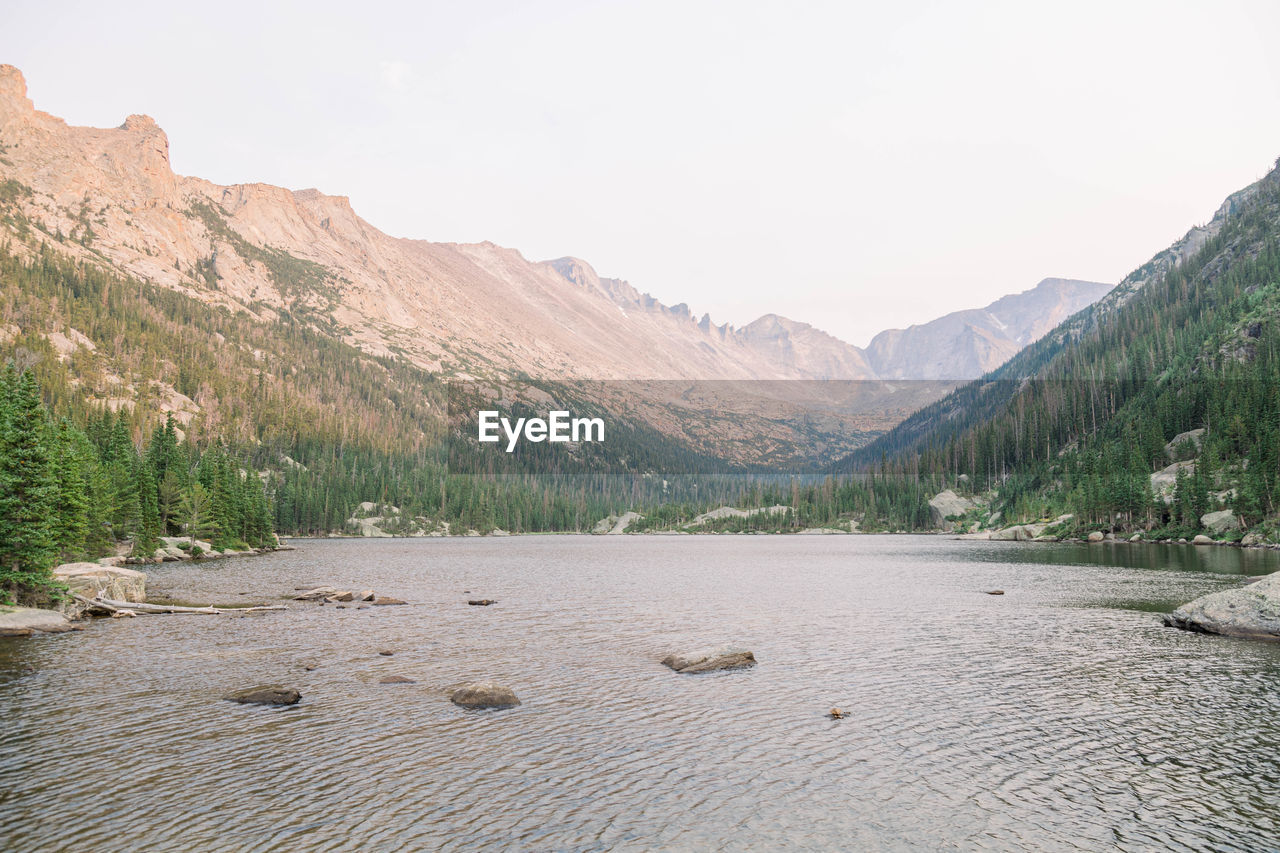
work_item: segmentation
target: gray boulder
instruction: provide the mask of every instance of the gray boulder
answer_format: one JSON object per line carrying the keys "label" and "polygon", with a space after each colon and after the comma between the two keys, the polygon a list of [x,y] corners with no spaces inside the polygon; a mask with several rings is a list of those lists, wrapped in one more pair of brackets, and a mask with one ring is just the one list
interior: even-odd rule
{"label": "gray boulder", "polygon": [[226,700],[242,704],[279,705],[293,705],[300,701],[301,695],[297,689],[270,686],[264,687],[250,688],[234,692],[223,697]]}
{"label": "gray boulder", "polygon": [[1091,543],[1098,543],[1104,541],[1105,535],[1099,531],[1093,531],[1087,535],[1087,541]]}
{"label": "gray boulder", "polygon": [[1280,640],[1280,571],[1245,586],[1209,594],[1184,605],[1164,617],[1164,624],[1186,630],[1212,634],[1258,639]]}
{"label": "gray boulder", "polygon": [[1024,525],[1015,525],[993,532],[989,539],[1001,541],[1031,541],[1040,535],[1046,526],[1041,524],[1028,524]]}
{"label": "gray boulder", "polygon": [[1202,527],[1215,535],[1221,535],[1229,531],[1240,529],[1240,522],[1231,509],[1223,509],[1223,510],[1207,513],[1201,516],[1200,521]]}
{"label": "gray boulder", "polygon": [[458,688],[451,693],[450,700],[456,705],[467,709],[509,708],[522,704],[515,693],[508,687],[490,682],[472,682]]}
{"label": "gray boulder", "polygon": [[1193,455],[1198,455],[1202,444],[1203,436],[1206,431],[1203,427],[1178,434],[1165,445],[1165,452],[1169,459],[1175,459],[1178,451],[1185,447],[1193,447]]}
{"label": "gray boulder", "polygon": [[78,629],[62,613],[52,610],[4,605],[0,605],[0,637],[23,637],[30,636],[34,633],[62,633]]}
{"label": "gray boulder", "polygon": [[322,586],[309,590],[300,592],[299,594],[294,596],[294,600],[302,601],[309,600],[323,600],[341,592],[333,586]]}
{"label": "gray boulder", "polygon": [[1197,545],[1214,545],[1215,541],[1210,537],[1203,534],[1197,534],[1192,540],[1192,544]]}
{"label": "gray boulder", "polygon": [[953,490],[944,490],[929,500],[931,520],[935,527],[943,528],[948,526],[948,517],[963,515],[978,504],[970,499],[957,495]]}
{"label": "gray boulder", "polygon": [[672,654],[662,660],[662,664],[681,674],[695,674],[726,670],[742,669],[755,666],[757,662],[752,651],[725,646],[720,648]]}

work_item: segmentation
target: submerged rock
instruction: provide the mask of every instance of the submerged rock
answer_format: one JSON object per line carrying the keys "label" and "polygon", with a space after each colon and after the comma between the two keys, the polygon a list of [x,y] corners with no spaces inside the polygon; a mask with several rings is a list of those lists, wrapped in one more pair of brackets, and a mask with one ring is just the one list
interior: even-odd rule
{"label": "submerged rock", "polygon": [[677,672],[684,674],[694,674],[754,667],[757,662],[752,651],[725,646],[721,648],[669,655],[660,662]]}
{"label": "submerged rock", "polygon": [[410,684],[417,683],[412,679],[401,676],[386,676],[379,679],[379,684]]}
{"label": "submerged rock", "polygon": [[389,597],[379,597],[374,599],[371,603],[376,606],[403,605],[408,603],[405,601],[397,598]]}
{"label": "submerged rock", "polygon": [[513,707],[522,704],[515,693],[508,687],[490,682],[472,682],[453,691],[450,696],[450,701],[459,706],[470,709],[503,708]]}
{"label": "submerged rock", "polygon": [[300,701],[301,695],[299,691],[292,688],[270,687],[258,687],[241,690],[223,696],[225,700],[243,704],[280,705],[293,705]]}
{"label": "submerged rock", "polygon": [[1196,632],[1259,639],[1280,640],[1280,571],[1242,587],[1225,590],[1207,595],[1183,605],[1162,619],[1166,625]]}

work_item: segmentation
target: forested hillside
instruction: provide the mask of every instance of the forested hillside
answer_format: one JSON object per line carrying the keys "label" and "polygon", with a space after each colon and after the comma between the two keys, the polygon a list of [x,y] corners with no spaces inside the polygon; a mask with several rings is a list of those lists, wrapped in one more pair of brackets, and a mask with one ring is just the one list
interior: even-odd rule
{"label": "forested hillside", "polygon": [[[1225,535],[1270,534],[1280,501],[1280,171],[1274,170],[1261,181],[1229,199],[1214,221],[1134,273],[1111,295],[1075,317],[985,379],[967,385],[922,410],[851,458],[848,467],[956,486],[977,493],[995,490],[1004,522],[1074,512],[1078,525],[1117,530],[1146,529],[1158,535],[1183,536],[1200,530],[1204,514],[1226,507],[1234,512]],[[1167,446],[1175,437],[1189,433],[1177,446]]]}

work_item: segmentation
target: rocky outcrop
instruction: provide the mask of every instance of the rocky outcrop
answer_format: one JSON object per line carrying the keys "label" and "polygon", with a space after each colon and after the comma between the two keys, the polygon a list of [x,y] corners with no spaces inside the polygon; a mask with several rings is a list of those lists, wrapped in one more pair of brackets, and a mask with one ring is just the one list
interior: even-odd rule
{"label": "rocky outcrop", "polygon": [[461,707],[471,709],[500,709],[513,707],[521,704],[514,691],[505,686],[490,682],[472,682],[455,689],[450,695],[450,701]]}
{"label": "rocky outcrop", "polygon": [[1167,504],[1172,503],[1178,474],[1183,471],[1187,477],[1195,473],[1195,461],[1179,461],[1172,464],[1150,475],[1150,483],[1152,492],[1155,498]]}
{"label": "rocky outcrop", "polygon": [[1200,519],[1201,526],[1215,536],[1220,536],[1228,532],[1240,529],[1240,521],[1230,508],[1204,514]]}
{"label": "rocky outcrop", "polygon": [[866,351],[867,359],[876,375],[883,379],[973,379],[995,369],[1020,350],[1042,337],[1067,318],[1101,298],[1113,287],[1109,284],[1061,279],[1046,279],[1030,290],[1006,296],[984,308],[955,312],[921,325],[881,332],[871,342]]}
{"label": "rocky outcrop", "polygon": [[1179,461],[1179,454],[1184,459],[1193,458],[1198,455],[1206,431],[1203,427],[1179,433],[1165,445],[1165,455],[1172,460]]}
{"label": "rocky outcrop", "polygon": [[699,526],[711,521],[726,518],[746,518],[761,514],[777,515],[786,513],[791,507],[783,505],[776,505],[768,507],[760,507],[744,510],[729,506],[723,506],[695,516],[687,526]]}
{"label": "rocky outcrop", "polygon": [[968,498],[957,495],[954,491],[948,489],[939,493],[929,500],[931,523],[938,528],[949,529],[950,525],[948,518],[961,516],[980,504]]}
{"label": "rocky outcrop", "polygon": [[24,637],[39,633],[49,633],[54,634],[77,630],[65,615],[57,611],[33,608],[0,605],[0,637]]}
{"label": "rocky outcrop", "polygon": [[293,705],[300,701],[301,695],[299,691],[293,688],[284,688],[273,686],[243,689],[222,697],[226,700],[242,704],[277,705]]}
{"label": "rocky outcrop", "polygon": [[70,591],[91,599],[96,597],[125,602],[146,602],[146,576],[143,572],[127,568],[87,562],[76,562],[57,566],[52,571],[55,580],[67,585]]}
{"label": "rocky outcrop", "polygon": [[1265,577],[1255,583],[1206,595],[1180,607],[1163,618],[1166,625],[1192,631],[1229,636],[1271,640],[1280,640],[1280,571]]}
{"label": "rocky outcrop", "polygon": [[989,538],[998,541],[1030,541],[1040,536],[1046,525],[1040,524],[1025,524],[1023,525],[1014,525],[992,532]]}
{"label": "rocky outcrop", "polygon": [[714,649],[708,649],[684,653],[674,653],[661,660],[662,664],[677,672],[684,674],[696,674],[753,667],[757,662],[752,651],[726,646]]}
{"label": "rocky outcrop", "polygon": [[619,515],[610,515],[601,520],[594,525],[592,533],[602,535],[619,535],[625,533],[630,525],[637,521],[642,520],[645,516],[633,511],[629,511]]}

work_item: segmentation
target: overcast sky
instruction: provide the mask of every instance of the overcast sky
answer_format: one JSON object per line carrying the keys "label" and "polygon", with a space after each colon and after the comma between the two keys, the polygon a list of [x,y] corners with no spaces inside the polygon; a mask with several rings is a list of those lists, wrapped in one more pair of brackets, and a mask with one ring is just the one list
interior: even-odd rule
{"label": "overcast sky", "polygon": [[572,254],[661,298],[740,325],[770,311],[805,320],[861,346],[877,331],[980,305],[1053,275],[1114,282],[1212,213],[1226,195],[1263,175],[1280,154],[1280,2],[866,3],[637,2],[633,3],[217,3],[62,3],[7,0],[0,9],[0,60],[22,68],[37,107],[80,125],[116,126],[131,112],[151,114],[169,134],[174,169],[223,183],[259,181],[350,196],[357,213],[390,234],[441,241],[495,241],[537,260]]}

